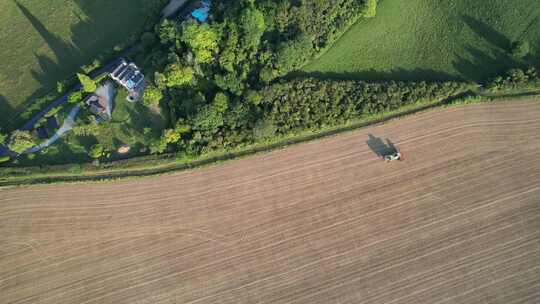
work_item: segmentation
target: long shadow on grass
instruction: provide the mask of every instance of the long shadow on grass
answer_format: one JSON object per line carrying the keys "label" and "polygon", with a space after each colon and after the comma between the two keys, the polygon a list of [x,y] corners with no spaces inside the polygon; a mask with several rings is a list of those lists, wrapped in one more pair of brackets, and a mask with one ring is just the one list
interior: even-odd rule
{"label": "long shadow on grass", "polygon": [[516,67],[522,67],[524,63],[517,61],[508,54],[511,44],[510,39],[487,24],[479,20],[463,15],[462,19],[480,38],[486,40],[492,47],[486,50],[475,47],[470,45],[466,47],[466,52],[461,54],[455,54],[456,59],[453,64],[455,69],[460,72],[463,78],[471,81],[484,82],[496,76],[504,73],[510,69]]}
{"label": "long shadow on grass", "polygon": [[[154,11],[159,9],[159,2],[150,5],[146,0],[125,0],[109,1],[103,0],[97,1],[75,0],[71,2],[77,5],[82,12],[82,16],[77,15],[79,21],[71,27],[71,42],[67,42],[61,37],[53,33],[25,5],[16,0],[15,4],[41,37],[46,42],[53,54],[52,58],[34,53],[40,69],[30,71],[34,78],[40,83],[41,87],[25,100],[27,101],[15,110],[19,114],[32,102],[51,91],[55,86],[57,81],[66,79],[72,73],[80,68],[81,63],[86,64],[96,58],[102,61],[114,57],[114,52],[109,44],[114,41],[126,43],[134,42],[127,38],[132,38],[131,34],[142,29],[134,27],[127,33],[117,30],[116,27],[122,23],[124,19],[114,17],[118,14],[126,14],[133,13],[131,8],[143,6],[149,10],[147,16],[158,16]],[[147,24],[152,24],[153,17],[146,18]]]}
{"label": "long shadow on grass", "polygon": [[161,119],[161,118],[158,114],[151,112],[148,108],[144,107],[140,102],[134,106],[134,109],[128,108],[126,110],[129,115],[131,119],[132,126],[130,127],[140,133],[143,133],[145,128],[152,128],[155,122]]}
{"label": "long shadow on grass", "polygon": [[535,66],[540,67],[540,41],[539,41],[536,46],[532,53],[531,52],[530,60]]}
{"label": "long shadow on grass", "polygon": [[66,42],[60,37],[50,32],[42,22],[26,7],[17,1],[14,2],[22,13],[32,25],[49,47],[59,62],[56,62],[50,58],[40,55],[34,53],[36,57],[41,70],[42,71],[33,71],[31,72],[34,77],[44,87],[36,91],[38,92],[31,97],[35,97],[34,95],[43,95],[47,89],[53,86],[58,78],[60,77],[67,68],[60,63],[71,60],[73,58],[80,58],[82,55],[81,51],[75,46]]}
{"label": "long shadow on grass", "polygon": [[475,47],[469,46],[466,49],[466,54],[455,54],[456,59],[453,64],[455,69],[461,73],[464,79],[471,81],[484,82],[499,75],[503,74],[512,68],[518,67],[522,67],[522,63],[518,62],[504,52],[496,50],[492,50],[491,52],[487,52]]}
{"label": "long shadow on grass", "polygon": [[6,132],[11,130],[12,126],[10,116],[14,111],[15,109],[9,104],[7,100],[4,96],[0,94],[0,132],[2,131]]}
{"label": "long shadow on grass", "polygon": [[374,70],[369,70],[351,73],[349,72],[344,73],[328,72],[309,72],[295,71],[284,77],[288,80],[298,78],[312,77],[319,79],[344,80],[378,81],[392,80],[401,81],[423,81],[427,80],[434,81],[461,80],[458,76],[430,69],[418,69],[408,70],[400,68],[385,72]]}
{"label": "long shadow on grass", "polygon": [[480,37],[484,39],[494,46],[498,47],[502,50],[506,51],[510,50],[511,44],[510,39],[487,24],[482,21],[476,19],[472,17],[466,15],[462,15],[462,20]]}

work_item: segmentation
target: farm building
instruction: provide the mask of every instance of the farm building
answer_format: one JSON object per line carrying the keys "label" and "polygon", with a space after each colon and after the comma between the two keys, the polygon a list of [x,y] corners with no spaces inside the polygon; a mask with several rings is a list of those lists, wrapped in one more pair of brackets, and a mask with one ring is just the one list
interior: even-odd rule
{"label": "farm building", "polygon": [[113,80],[115,80],[118,84],[127,89],[129,94],[127,98],[130,102],[135,102],[139,100],[144,90],[145,83],[145,79],[144,75],[136,65],[132,62],[128,64],[125,60],[122,59],[117,67],[109,74]]}

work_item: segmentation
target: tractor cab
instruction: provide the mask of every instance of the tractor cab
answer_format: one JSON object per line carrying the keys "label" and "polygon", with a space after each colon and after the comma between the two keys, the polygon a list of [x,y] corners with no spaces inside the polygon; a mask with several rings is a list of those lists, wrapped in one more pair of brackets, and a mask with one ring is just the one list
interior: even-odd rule
{"label": "tractor cab", "polygon": [[402,156],[400,152],[397,151],[391,154],[388,154],[384,156],[384,160],[387,162],[399,161],[402,160]]}

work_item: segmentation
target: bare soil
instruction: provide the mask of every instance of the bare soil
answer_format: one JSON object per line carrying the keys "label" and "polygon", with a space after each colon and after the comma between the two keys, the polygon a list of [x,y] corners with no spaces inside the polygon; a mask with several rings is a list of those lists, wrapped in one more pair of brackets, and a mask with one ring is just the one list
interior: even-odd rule
{"label": "bare soil", "polygon": [[[23,187],[0,190],[0,303],[322,303],[426,303],[540,303],[540,103],[497,103],[443,109],[330,138],[199,170],[145,179],[107,183]],[[370,135],[392,141],[404,154],[406,161],[385,164],[366,144]]]}

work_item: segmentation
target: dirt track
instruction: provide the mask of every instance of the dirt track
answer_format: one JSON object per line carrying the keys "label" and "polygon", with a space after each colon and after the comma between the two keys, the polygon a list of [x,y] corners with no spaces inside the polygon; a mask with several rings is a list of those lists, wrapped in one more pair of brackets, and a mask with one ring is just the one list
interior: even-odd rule
{"label": "dirt track", "polygon": [[[344,303],[430,303],[540,303],[540,103],[503,103],[494,105],[476,105],[435,111],[351,133],[201,170],[154,178],[103,184],[41,186],[0,190],[0,303]],[[405,154],[406,162],[388,164],[379,160],[366,144],[368,134],[391,139]]]}

